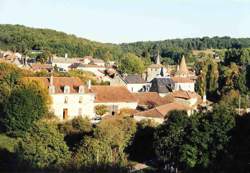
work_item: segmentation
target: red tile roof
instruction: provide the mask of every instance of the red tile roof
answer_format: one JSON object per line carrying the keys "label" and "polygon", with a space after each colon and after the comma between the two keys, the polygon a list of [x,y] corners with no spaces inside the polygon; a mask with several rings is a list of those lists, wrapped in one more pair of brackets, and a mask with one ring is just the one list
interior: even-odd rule
{"label": "red tile roof", "polygon": [[182,110],[187,111],[192,109],[188,106],[183,104],[177,103],[170,103],[160,106],[154,108],[146,111],[136,113],[136,114],[133,115],[135,116],[150,117],[155,118],[166,118],[167,114],[171,111],[176,110]]}
{"label": "red tile roof", "polygon": [[92,86],[91,91],[96,94],[96,97],[95,102],[98,103],[116,102],[137,102],[136,96],[135,98],[134,95],[128,91],[126,87],[120,86]]}
{"label": "red tile roof", "polygon": [[175,91],[171,93],[170,94],[175,98],[181,98],[185,99],[198,98],[200,97],[197,93],[189,91],[185,91],[180,90],[176,91]]}
{"label": "red tile roof", "polygon": [[[78,93],[79,91],[79,86],[83,86],[84,85],[82,81],[79,78],[75,77],[53,77],[53,86],[55,86],[55,93],[63,93],[64,90],[64,86],[69,86],[70,88],[70,93]],[[50,77],[27,77],[27,79],[32,80],[36,80],[41,82],[46,85],[45,86],[49,87],[50,83]]]}
{"label": "red tile roof", "polygon": [[45,64],[35,63],[37,64],[32,64],[31,67],[31,69],[35,71],[44,70],[52,70],[52,68],[53,68],[51,64]]}
{"label": "red tile roof", "polygon": [[140,105],[146,105],[150,103],[154,103],[158,105],[158,106],[161,105],[166,104],[171,102],[171,100],[169,100],[165,99],[160,96],[159,95],[157,92],[141,92],[137,93],[133,93],[133,95],[137,98],[139,106]]}

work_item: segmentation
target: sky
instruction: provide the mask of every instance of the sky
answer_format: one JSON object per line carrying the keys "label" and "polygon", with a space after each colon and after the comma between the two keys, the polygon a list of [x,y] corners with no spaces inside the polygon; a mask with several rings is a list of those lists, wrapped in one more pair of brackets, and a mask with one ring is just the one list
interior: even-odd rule
{"label": "sky", "polygon": [[178,38],[213,36],[250,37],[250,0],[0,0],[0,24],[19,24],[33,27],[54,29],[85,38],[96,41],[115,43],[142,41],[150,41]]}

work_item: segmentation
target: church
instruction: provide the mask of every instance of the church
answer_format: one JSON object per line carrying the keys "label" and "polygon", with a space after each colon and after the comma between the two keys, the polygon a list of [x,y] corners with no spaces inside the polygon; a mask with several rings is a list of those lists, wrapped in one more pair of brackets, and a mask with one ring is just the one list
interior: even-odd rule
{"label": "church", "polygon": [[160,58],[159,51],[155,59],[155,63],[150,65],[147,69],[145,76],[145,80],[148,82],[151,82],[154,78],[159,77],[164,77],[169,76],[168,71],[167,73],[167,68],[163,65],[162,65],[160,61]]}
{"label": "church", "polygon": [[171,77],[175,85],[174,88],[175,91],[181,90],[186,91],[190,91],[194,92],[195,90],[195,74],[193,72],[189,71],[187,66],[186,63],[184,55],[181,59],[180,63],[177,67],[176,71],[173,77]]}

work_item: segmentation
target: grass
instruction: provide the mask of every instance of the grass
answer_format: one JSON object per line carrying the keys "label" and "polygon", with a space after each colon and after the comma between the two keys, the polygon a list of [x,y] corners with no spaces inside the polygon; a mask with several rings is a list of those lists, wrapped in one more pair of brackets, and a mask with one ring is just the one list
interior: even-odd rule
{"label": "grass", "polygon": [[0,150],[6,149],[8,151],[12,153],[14,152],[15,145],[17,144],[17,139],[9,137],[4,134],[0,134]]}

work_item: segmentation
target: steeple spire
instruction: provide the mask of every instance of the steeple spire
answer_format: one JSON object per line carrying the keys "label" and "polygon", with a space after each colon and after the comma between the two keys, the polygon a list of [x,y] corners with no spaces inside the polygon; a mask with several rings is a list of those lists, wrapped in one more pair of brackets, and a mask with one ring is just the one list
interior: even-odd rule
{"label": "steeple spire", "polygon": [[158,51],[155,63],[157,64],[161,64],[160,59],[159,49]]}
{"label": "steeple spire", "polygon": [[177,66],[177,75],[180,76],[188,76],[189,72],[186,64],[185,58],[186,57],[182,56],[179,66]]}

